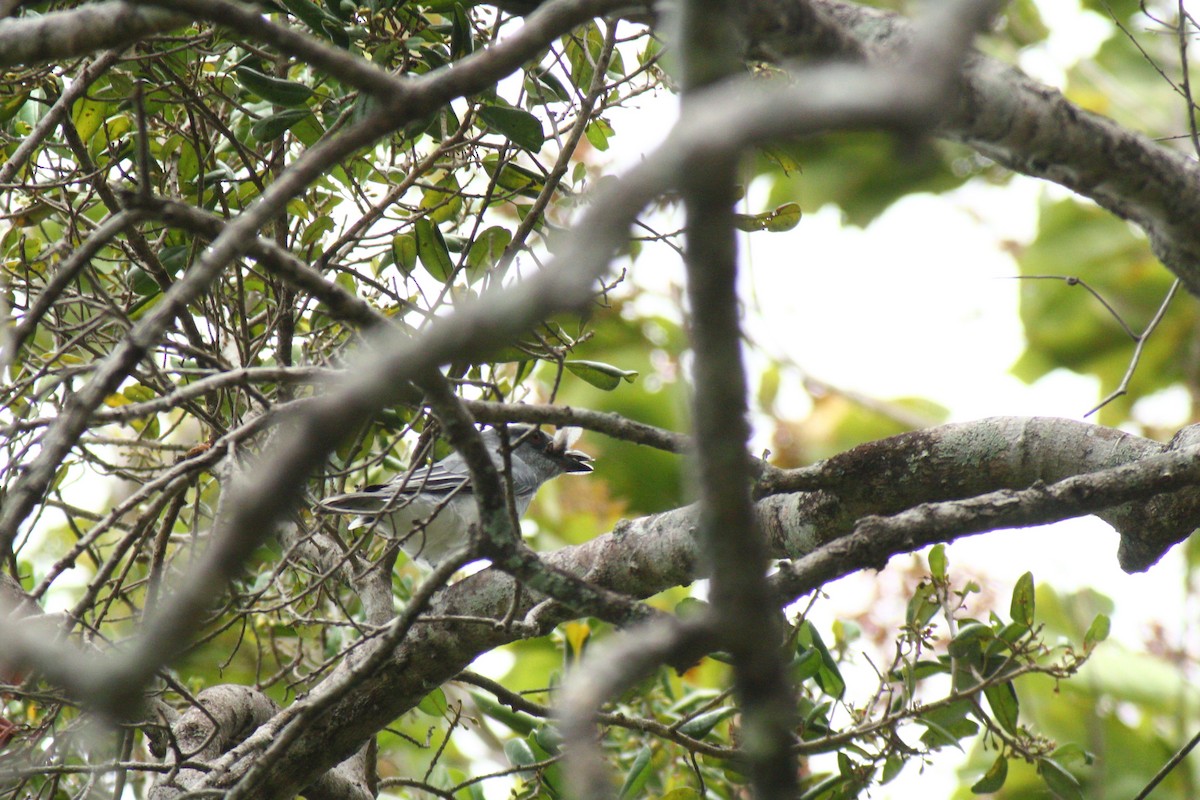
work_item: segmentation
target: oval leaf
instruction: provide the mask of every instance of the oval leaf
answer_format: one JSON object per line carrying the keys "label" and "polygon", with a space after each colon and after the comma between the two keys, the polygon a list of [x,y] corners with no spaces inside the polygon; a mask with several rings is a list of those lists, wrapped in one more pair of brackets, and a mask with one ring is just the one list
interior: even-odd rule
{"label": "oval leaf", "polygon": [[627,798],[639,797],[644,786],[650,774],[651,758],[651,752],[649,747],[643,747],[635,758],[627,774],[619,796],[623,800]]}
{"label": "oval leaf", "polygon": [[1110,630],[1111,624],[1109,617],[1104,614],[1098,614],[1093,621],[1085,634],[1084,641],[1084,647],[1085,651],[1090,652],[1098,644],[1108,638]]}
{"label": "oval leaf", "polygon": [[148,297],[153,296],[161,292],[161,288],[157,282],[145,271],[137,266],[131,266],[127,274],[129,285],[135,294],[144,297]]}
{"label": "oval leaf", "polygon": [[569,360],[563,364],[568,371],[592,385],[605,391],[612,391],[618,387],[622,379],[631,383],[636,379],[638,372],[623,370],[611,365],[598,362],[582,360]]}
{"label": "oval leaf", "polygon": [[532,114],[523,110],[504,106],[492,105],[479,108],[479,116],[490,130],[503,135],[522,148],[535,152],[540,150],[545,141],[545,135],[540,121]]}
{"label": "oval leaf", "polygon": [[781,205],[774,210],[753,215],[739,214],[734,214],[734,224],[740,231],[751,232],[763,230],[771,232],[781,232],[790,230],[798,224],[802,215],[801,207],[796,203],[792,202]]}
{"label": "oval leaf", "polygon": [[429,219],[422,217],[415,222],[414,229],[419,259],[427,271],[435,278],[443,282],[450,280],[454,271],[454,265],[441,232]]}
{"label": "oval leaf", "polygon": [[72,111],[72,121],[81,140],[87,144],[101,127],[109,112],[110,108],[109,103],[85,97],[73,104]]}
{"label": "oval leaf", "polygon": [[447,709],[447,699],[442,689],[438,688],[424,697],[417,706],[418,710],[430,716],[437,717],[443,717]]}
{"label": "oval leaf", "polygon": [[1034,622],[1035,603],[1033,578],[1031,572],[1026,572],[1018,580],[1014,588],[1012,598],[1010,610],[1013,621],[1031,628]]}
{"label": "oval leaf", "polygon": [[1010,734],[1016,735],[1018,728],[1019,704],[1017,695],[1011,681],[987,687],[984,691],[985,696],[996,720]]}
{"label": "oval leaf", "polygon": [[407,277],[411,275],[417,265],[418,250],[416,236],[410,233],[394,235],[392,242],[392,249],[393,261],[399,270]]}
{"label": "oval leaf", "polygon": [[976,794],[987,794],[999,791],[1003,786],[1007,777],[1007,759],[1003,755],[999,755],[988,770],[976,783],[971,786],[971,791]]}
{"label": "oval leaf", "polygon": [[1051,759],[1045,758],[1038,761],[1037,771],[1053,794],[1061,800],[1082,800],[1083,796],[1080,785],[1075,777],[1060,765]]}
{"label": "oval leaf", "polygon": [[947,573],[947,562],[944,544],[939,544],[932,548],[928,556],[928,562],[931,576],[937,579],[945,580]]}
{"label": "oval leaf", "polygon": [[313,90],[307,86],[297,82],[271,76],[245,66],[235,68],[235,77],[244,88],[262,99],[277,105],[294,107],[303,106],[313,94]]}
{"label": "oval leaf", "polygon": [[492,226],[481,232],[469,249],[466,262],[468,281],[473,282],[479,279],[498,263],[512,239],[511,232],[500,226]]}
{"label": "oval leaf", "polygon": [[702,739],[722,721],[736,713],[736,707],[721,707],[700,714],[679,727],[679,732],[694,739]]}
{"label": "oval leaf", "polygon": [[250,131],[253,138],[260,142],[272,141],[280,137],[288,130],[312,114],[306,109],[286,109],[259,120],[253,124]]}
{"label": "oval leaf", "polygon": [[512,739],[505,742],[503,747],[505,754],[509,761],[513,766],[521,767],[538,762],[538,760],[529,744],[523,739]]}

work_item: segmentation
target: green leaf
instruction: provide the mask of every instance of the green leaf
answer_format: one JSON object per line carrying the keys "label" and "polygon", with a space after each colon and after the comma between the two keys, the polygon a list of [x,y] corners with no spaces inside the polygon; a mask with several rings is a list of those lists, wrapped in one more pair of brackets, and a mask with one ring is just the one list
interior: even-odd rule
{"label": "green leaf", "polygon": [[940,747],[950,745],[961,748],[957,743],[960,739],[975,735],[979,730],[978,725],[968,717],[975,709],[969,700],[962,700],[924,712],[916,721],[928,729],[920,738],[929,747]]}
{"label": "green leaf", "polygon": [[1055,748],[1049,756],[1058,764],[1065,767],[1069,765],[1088,766],[1094,763],[1095,755],[1077,743],[1072,741]]}
{"label": "green leaf", "polygon": [[835,647],[841,651],[860,638],[862,634],[862,629],[860,625],[854,621],[835,619],[831,625],[831,629],[834,635]]}
{"label": "green leaf", "polygon": [[410,233],[394,235],[392,242],[392,250],[393,262],[406,278],[410,276],[415,269],[417,263],[418,253],[417,241],[415,235]]}
{"label": "green leaf", "polygon": [[306,25],[311,31],[324,38],[331,40],[339,46],[345,48],[349,46],[349,38],[343,29],[341,21],[309,0],[279,0],[282,4]]}
{"label": "green leaf", "polygon": [[793,229],[800,221],[802,214],[800,204],[791,202],[780,205],[773,210],[754,215],[734,214],[734,224],[740,231],[751,232],[763,230],[773,232],[781,232]]}
{"label": "green leaf", "polygon": [[457,217],[462,209],[462,202],[461,187],[457,178],[452,172],[443,176],[434,186],[423,189],[420,208],[428,211],[429,218],[436,223],[446,222]]}
{"label": "green leaf", "polygon": [[233,71],[237,80],[245,89],[262,99],[277,105],[293,107],[304,106],[307,100],[313,96],[313,89],[301,83],[268,75],[246,66],[239,66]]}
{"label": "green leaf", "polygon": [[1011,734],[1016,735],[1018,730],[1019,704],[1017,695],[1011,682],[991,685],[983,691],[995,718],[1004,729]]}
{"label": "green leaf", "polygon": [[543,177],[532,171],[518,165],[510,163],[500,164],[499,158],[494,154],[490,154],[483,159],[484,170],[495,181],[496,185],[510,193],[518,194],[526,197],[537,198],[544,188],[545,184]]}
{"label": "green leaf", "polygon": [[619,797],[622,800],[629,798],[639,797],[643,788],[651,773],[651,751],[649,747],[643,747],[638,753],[626,775]]}
{"label": "green leaf", "polygon": [[466,258],[468,282],[473,282],[477,281],[499,262],[512,239],[512,233],[504,227],[498,226],[492,226],[481,232],[472,244]]}
{"label": "green leaf", "polygon": [[734,715],[738,709],[731,707],[720,707],[700,714],[679,727],[679,732],[694,739],[702,739],[722,721]]}
{"label": "green leaf", "polygon": [[880,784],[884,785],[895,779],[900,773],[907,762],[904,758],[894,755],[889,757],[885,760],[880,779]]}
{"label": "green leaf", "polygon": [[0,124],[7,122],[17,114],[27,101],[30,96],[31,92],[25,91],[3,99],[0,103]]}
{"label": "green leaf", "polygon": [[1035,605],[1033,578],[1031,572],[1026,572],[1018,580],[1013,591],[1010,612],[1014,622],[1030,627],[1034,625]]}
{"label": "green leaf", "polygon": [[324,135],[325,130],[315,115],[310,115],[303,118],[295,125],[291,129],[294,136],[307,147],[312,147]]}
{"label": "green leaf", "polygon": [[525,713],[516,711],[498,702],[491,696],[478,692],[470,692],[470,695],[482,713],[491,718],[503,724],[518,734],[527,735],[544,723],[540,720]]}
{"label": "green leaf", "polygon": [[602,152],[607,150],[609,146],[609,140],[616,133],[613,129],[606,121],[601,118],[596,118],[589,123],[585,128],[585,135],[590,144],[597,150]]}
{"label": "green leaf", "polygon": [[928,556],[928,560],[931,576],[938,580],[945,580],[947,576],[947,562],[944,544],[938,544],[931,549]]}
{"label": "green leaf", "polygon": [[1084,646],[1085,652],[1089,652],[1094,649],[1096,645],[1108,638],[1110,632],[1111,624],[1110,618],[1104,614],[1098,614],[1093,621],[1087,630],[1084,637]]}
{"label": "green leaf", "polygon": [[608,392],[618,388],[622,379],[632,384],[638,375],[637,371],[622,370],[614,366],[600,362],[581,360],[569,360],[564,362],[565,368],[573,374],[595,387]]}
{"label": "green leaf", "polygon": [[692,619],[696,619],[705,614],[709,613],[711,606],[706,602],[697,598],[691,597],[685,597],[678,602],[674,608],[674,614],[684,620]]}
{"label": "green leaf", "polygon": [[85,97],[76,102],[72,107],[72,122],[81,140],[86,144],[100,129],[110,110],[110,104],[105,102]]}
{"label": "green leaf", "polygon": [[539,747],[546,752],[548,756],[553,756],[558,754],[564,741],[564,737],[557,727],[548,724],[540,727],[535,731],[533,735],[536,742]]}
{"label": "green leaf", "polygon": [[250,134],[256,141],[263,142],[273,141],[281,136],[291,128],[307,117],[311,116],[311,112],[306,109],[286,109],[254,122],[251,128]]}
{"label": "green leaf", "polygon": [[523,739],[510,739],[504,743],[503,748],[504,752],[510,763],[514,766],[521,767],[536,763],[538,760],[529,744]]}
{"label": "green leaf", "polygon": [[1008,764],[1007,758],[1003,755],[999,755],[983,776],[971,786],[971,791],[976,794],[986,794],[998,792],[1003,786],[1007,778]]}
{"label": "green leaf", "polygon": [[422,264],[431,275],[444,283],[450,280],[454,271],[454,266],[440,229],[427,218],[421,216],[414,225],[418,255]]}
{"label": "green leaf", "polygon": [[138,295],[144,297],[151,297],[161,292],[161,288],[154,278],[138,266],[135,265],[130,267],[127,273],[127,277],[129,285],[133,292]]}
{"label": "green leaf", "polygon": [[545,142],[545,135],[540,121],[532,114],[526,111],[506,106],[490,105],[480,107],[478,114],[481,120],[493,131],[503,135],[522,148],[534,152],[539,151]]}
{"label": "green leaf", "polygon": [[956,658],[964,657],[971,651],[977,652],[982,641],[994,637],[994,631],[987,625],[976,621],[962,626],[957,634],[947,647],[950,655]]}
{"label": "green leaf", "polygon": [[447,699],[441,687],[426,695],[419,703],[417,707],[420,711],[430,716],[437,717],[443,717],[447,708]]}
{"label": "green leaf", "polygon": [[153,440],[159,438],[160,434],[160,428],[157,415],[152,415],[145,418],[130,421],[130,426],[139,433],[139,438],[149,439]]}
{"label": "green leaf", "polygon": [[47,219],[54,213],[55,209],[52,204],[36,201],[13,213],[8,219],[8,223],[14,227],[31,227]]}
{"label": "green leaf", "polygon": [[570,66],[571,82],[578,87],[590,86],[594,72],[594,66],[603,46],[603,37],[594,21],[575,34],[564,38],[565,50]]}
{"label": "green leaf", "polygon": [[571,102],[572,96],[563,84],[554,74],[544,68],[535,66],[527,72],[526,79],[524,84],[527,92],[533,100],[541,104],[547,104],[553,102]]}
{"label": "green leaf", "polygon": [[844,694],[846,686],[844,679],[841,675],[839,666],[813,625],[806,619],[797,629],[795,640],[797,654],[803,659],[808,649],[819,653],[821,665],[814,676],[817,684],[825,694],[837,698]]}
{"label": "green leaf", "polygon": [[691,787],[678,787],[660,796],[657,800],[700,800],[700,796],[697,790]]}
{"label": "green leaf", "polygon": [[305,227],[300,237],[300,245],[307,246],[319,240],[326,233],[333,230],[335,226],[334,217],[327,215],[323,215],[318,217],[310,224]]}
{"label": "green leaf", "polygon": [[822,667],[822,658],[820,652],[815,649],[806,649],[797,655],[791,666],[790,671],[793,680],[798,683],[815,677]]}
{"label": "green leaf", "polygon": [[451,37],[451,58],[457,60],[474,51],[474,31],[469,18],[462,3],[455,3],[453,11]]}
{"label": "green leaf", "polygon": [[1042,758],[1037,761],[1037,771],[1047,786],[1054,795],[1061,800],[1083,800],[1080,784],[1074,776],[1051,758]]}
{"label": "green leaf", "polygon": [[941,607],[937,597],[936,588],[932,583],[922,582],[916,588],[913,595],[908,604],[906,612],[906,621],[909,628],[921,629],[928,625],[932,618],[937,614]]}
{"label": "green leaf", "polygon": [[122,391],[123,396],[132,402],[148,402],[156,397],[154,390],[142,384],[138,383],[125,387]]}

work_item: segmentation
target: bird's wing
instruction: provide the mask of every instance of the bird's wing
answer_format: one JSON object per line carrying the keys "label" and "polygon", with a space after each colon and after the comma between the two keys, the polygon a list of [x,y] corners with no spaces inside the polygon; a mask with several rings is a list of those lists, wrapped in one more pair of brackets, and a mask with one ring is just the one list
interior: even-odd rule
{"label": "bird's wing", "polygon": [[440,502],[452,493],[462,494],[471,492],[470,477],[440,462],[429,467],[418,469],[410,474],[406,473],[399,474],[386,483],[371,485],[357,491],[324,498],[319,504],[323,510],[335,513],[371,514],[388,508],[401,508],[418,495],[427,495],[433,500]]}

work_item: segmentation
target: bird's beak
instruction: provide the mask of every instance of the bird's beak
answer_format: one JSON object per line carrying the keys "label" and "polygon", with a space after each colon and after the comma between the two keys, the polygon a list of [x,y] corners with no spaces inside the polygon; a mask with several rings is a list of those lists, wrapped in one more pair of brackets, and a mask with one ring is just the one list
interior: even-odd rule
{"label": "bird's beak", "polygon": [[585,473],[593,471],[592,461],[592,457],[586,453],[576,450],[566,450],[563,454],[563,461],[566,471],[570,473]]}
{"label": "bird's beak", "polygon": [[593,471],[592,462],[592,457],[582,451],[567,449],[578,440],[583,430],[577,427],[565,427],[558,429],[554,437],[552,447],[555,453],[561,460],[565,471],[573,473],[584,473]]}

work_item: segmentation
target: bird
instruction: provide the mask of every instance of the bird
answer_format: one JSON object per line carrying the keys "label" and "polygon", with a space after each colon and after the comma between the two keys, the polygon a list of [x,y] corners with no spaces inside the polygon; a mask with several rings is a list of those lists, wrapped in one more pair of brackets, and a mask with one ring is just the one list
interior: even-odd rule
{"label": "bird", "polygon": [[[479,521],[469,468],[457,451],[430,466],[399,473],[384,483],[367,486],[357,491],[326,497],[316,505],[327,513],[358,515],[349,528],[374,525],[399,538],[403,550],[413,559],[433,567],[469,543],[469,527]],[[579,428],[560,428],[553,437],[533,425],[511,424],[506,427],[510,446],[511,482],[517,518],[522,517],[542,483],[563,474],[592,472],[592,458],[584,452],[569,449],[580,433]],[[490,427],[482,433],[484,445],[497,469],[503,471],[501,430]]]}

